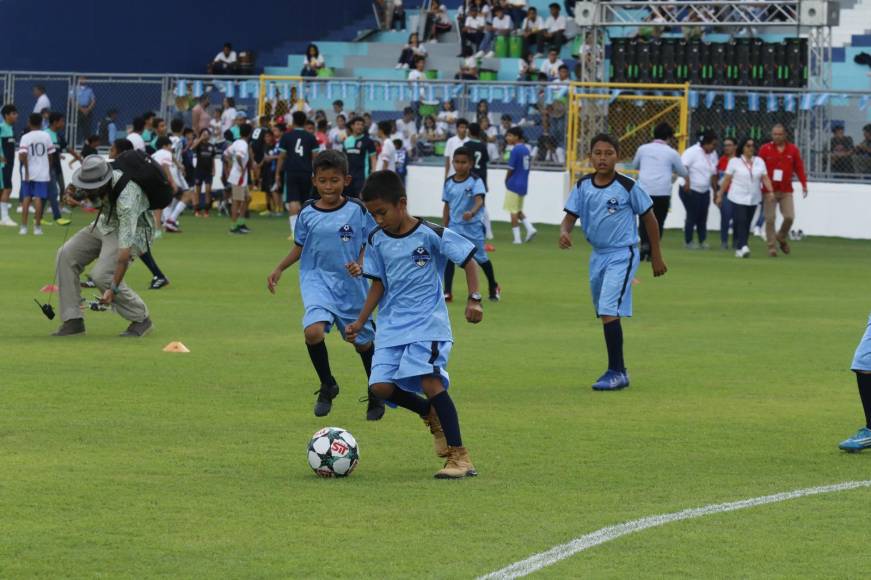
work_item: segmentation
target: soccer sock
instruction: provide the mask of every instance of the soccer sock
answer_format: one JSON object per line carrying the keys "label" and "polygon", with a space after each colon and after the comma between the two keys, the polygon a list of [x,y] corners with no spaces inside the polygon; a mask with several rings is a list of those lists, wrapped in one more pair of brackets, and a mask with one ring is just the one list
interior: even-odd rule
{"label": "soccer sock", "polygon": [[0,219],[5,220],[9,218],[9,203],[5,202],[0,202]]}
{"label": "soccer sock", "polygon": [[489,213],[485,206],[483,209],[483,219],[485,227],[485,234],[487,239],[493,239],[493,232],[490,218]]}
{"label": "soccer sock", "polygon": [[141,260],[155,277],[160,278],[165,278],[165,277],[149,251],[140,255]]}
{"label": "soccer sock", "polygon": [[452,286],[455,270],[455,263],[449,260],[448,261],[445,268],[444,277],[444,289],[445,293],[452,293]]}
{"label": "soccer sock", "polygon": [[614,370],[620,372],[625,372],[623,353],[623,336],[621,322],[619,319],[603,325],[608,356],[608,366],[610,370]]}
{"label": "soccer sock", "polygon": [[186,208],[186,204],[182,202],[178,202],[172,212],[170,218],[171,221],[176,222],[179,216],[184,212]]}
{"label": "soccer sock", "polygon": [[519,243],[523,240],[521,238],[520,227],[518,226],[514,226],[516,227],[512,227],[512,231],[514,239],[514,242]]}
{"label": "soccer sock", "polygon": [[324,340],[316,344],[312,345],[307,343],[308,352],[319,379],[322,384],[331,384],[335,382],[331,373],[327,349]]}
{"label": "soccer sock", "polygon": [[444,391],[431,399],[430,402],[435,409],[445,435],[448,445],[452,447],[458,447],[462,446],[458,415],[454,404],[447,391]]}
{"label": "soccer sock", "polygon": [[367,377],[371,376],[372,361],[374,353],[374,344],[372,344],[368,350],[358,353],[362,361]]}
{"label": "soccer sock", "polygon": [[524,217],[521,221],[521,222],[528,233],[532,231],[536,231],[533,225],[529,220],[528,218]]}
{"label": "soccer sock", "polygon": [[858,386],[861,399],[866,419],[866,427],[871,429],[871,374],[856,373]]}
{"label": "soccer sock", "polygon": [[423,417],[429,413],[430,405],[430,401],[422,397],[403,390],[399,386],[394,386],[393,393],[386,400],[398,406],[409,410]]}
{"label": "soccer sock", "polygon": [[491,296],[495,294],[496,290],[497,284],[495,277],[493,266],[491,261],[487,260],[487,261],[481,264],[480,265],[486,276],[488,281],[489,293]]}
{"label": "soccer sock", "polygon": [[290,215],[289,218],[289,226],[292,234],[295,230],[295,227],[297,220],[298,215]]}

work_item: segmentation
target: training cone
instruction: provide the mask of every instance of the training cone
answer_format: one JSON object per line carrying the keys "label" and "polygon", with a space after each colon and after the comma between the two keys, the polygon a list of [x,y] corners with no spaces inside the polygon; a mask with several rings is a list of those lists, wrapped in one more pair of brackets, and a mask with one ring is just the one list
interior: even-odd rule
{"label": "training cone", "polygon": [[44,293],[54,293],[58,292],[59,288],[55,285],[54,284],[50,284],[42,287],[40,291]]}
{"label": "training cone", "polygon": [[163,352],[185,353],[189,353],[190,351],[182,342],[174,341],[171,342],[163,348]]}

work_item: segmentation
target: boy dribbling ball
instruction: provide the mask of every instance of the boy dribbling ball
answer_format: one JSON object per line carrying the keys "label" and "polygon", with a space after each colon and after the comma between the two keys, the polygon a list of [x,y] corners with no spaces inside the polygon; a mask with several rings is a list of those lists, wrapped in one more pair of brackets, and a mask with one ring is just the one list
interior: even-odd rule
{"label": "boy dribbling ball", "polygon": [[561,224],[559,244],[563,250],[572,247],[571,230],[578,219],[593,250],[590,260],[590,287],[596,314],[602,320],[608,356],[608,370],[591,386],[595,390],[607,391],[622,389],[629,386],[629,379],[623,357],[623,338],[621,318],[632,316],[632,282],[639,264],[638,244],[640,240],[636,216],[640,217],[649,234],[651,260],[654,277],[665,275],[667,268],[661,254],[658,224],[652,211],[653,203],[649,195],[640,188],[635,181],[615,170],[619,148],[617,140],[609,134],[598,134],[591,142],[591,162],[596,171],[582,177],[570,193],[565,208],[566,215]]}
{"label": "boy dribbling ball", "polygon": [[[363,259],[367,237],[377,226],[361,202],[342,194],[350,182],[347,160],[342,151],[328,150],[315,156],[313,182],[320,198],[306,202],[298,215],[293,249],[267,278],[268,289],[273,294],[284,270],[300,261],[300,288],[305,311],[303,322],[305,340],[310,358],[321,383],[314,409],[315,416],[324,417],[330,412],[333,399],[339,394],[339,387],[331,371],[325,337],[335,323],[344,335],[346,326],[356,319],[366,300],[368,285],[361,276]],[[368,378],[371,370],[375,329],[371,319],[367,317],[358,329],[352,340],[361,358]],[[369,394],[368,399],[367,420],[380,420],[384,413],[384,402]]]}
{"label": "boy dribbling ball", "polygon": [[478,475],[462,442],[457,411],[448,392],[450,381],[446,368],[453,341],[450,321],[443,297],[441,274],[449,259],[465,269],[470,294],[465,311],[466,320],[475,324],[482,320],[481,296],[478,292],[477,267],[473,260],[476,251],[474,244],[452,231],[408,214],[406,191],[399,176],[390,171],[377,171],[368,178],[361,193],[361,198],[379,226],[369,235],[363,272],[372,281],[366,301],[356,321],[348,325],[345,331],[346,339],[353,341],[366,326],[374,310],[378,306],[378,322],[370,385],[372,393],[393,405],[405,408],[419,415],[433,434],[436,454],[447,461],[435,477],[441,479],[455,479]]}
{"label": "boy dribbling ball", "polygon": [[839,444],[839,448],[848,452],[857,452],[871,447],[871,317],[869,317],[868,326],[855,352],[851,368],[856,374],[860,397],[864,412],[866,422],[865,426],[859,429],[856,434]]}

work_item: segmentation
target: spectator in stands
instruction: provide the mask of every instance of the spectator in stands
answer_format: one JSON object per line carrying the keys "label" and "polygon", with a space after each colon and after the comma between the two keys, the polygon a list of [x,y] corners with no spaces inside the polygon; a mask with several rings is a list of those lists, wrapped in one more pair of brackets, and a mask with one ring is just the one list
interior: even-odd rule
{"label": "spectator in stands", "polygon": [[237,54],[232,48],[231,44],[228,42],[224,44],[222,51],[217,54],[210,66],[208,71],[212,74],[234,74],[238,72]]}
{"label": "spectator in stands", "polygon": [[[778,243],[785,254],[790,252],[787,237],[795,217],[792,182],[794,173],[801,183],[804,197],[808,195],[807,178],[799,149],[787,140],[786,129],[782,124],[776,124],[771,131],[772,141],[759,148],[759,157],[765,161],[768,175],[773,185],[773,194],[763,197],[766,232],[769,254],[775,254]],[[784,219],[779,232],[775,233],[775,223],[778,204]]]}
{"label": "spectator in stands", "polygon": [[510,36],[514,29],[514,24],[511,18],[506,12],[502,5],[496,4],[492,10],[492,17],[489,28],[494,38],[498,36]]}
{"label": "spectator in stands", "polygon": [[856,156],[855,160],[857,173],[867,174],[871,174],[871,124],[866,124],[863,128],[863,140],[860,144],[856,146]]}
{"label": "spectator in stands", "polygon": [[558,3],[550,3],[549,8],[550,14],[544,24],[544,30],[543,35],[546,43],[558,53],[566,42],[566,18],[560,14],[561,9]]}
{"label": "spectator in stands", "polygon": [[106,116],[100,123],[98,129],[98,133],[100,140],[100,145],[107,146],[111,145],[117,138],[118,130],[119,132],[117,120],[118,110],[113,108],[108,110]]}
{"label": "spectator in stands", "polygon": [[395,130],[402,142],[402,146],[407,152],[412,153],[415,149],[416,140],[418,131],[417,124],[415,120],[415,111],[410,107],[405,107],[403,111],[403,117],[395,122]]}
{"label": "spectator in stands", "polygon": [[571,81],[569,69],[567,65],[563,64],[558,69],[558,77],[552,81],[555,84],[560,85],[569,83]]}
{"label": "spectator in stands", "polygon": [[544,33],[544,23],[540,16],[538,16],[537,11],[535,7],[530,7],[520,27],[520,31],[523,37],[524,53],[527,54],[533,52],[532,47],[535,46],[534,54],[536,58],[541,57],[544,49],[545,36]]}
{"label": "spectator in stands", "polygon": [[523,20],[527,15],[526,4],[526,0],[507,0],[507,6],[515,28],[520,28]]}
{"label": "spectator in stands", "polygon": [[481,117],[486,117],[491,124],[493,120],[493,114],[489,110],[489,104],[486,99],[482,99],[478,101],[476,108],[476,118],[480,124]]}
{"label": "spectator in stands", "polygon": [[478,80],[477,59],[472,52],[472,47],[466,45],[463,49],[463,58],[460,63],[460,67],[459,72],[455,74],[454,78],[458,80]]}
{"label": "spectator in stands", "polygon": [[418,35],[415,31],[409,35],[408,42],[404,47],[400,55],[396,68],[400,68],[404,69],[413,68],[415,61],[418,57],[425,58],[427,54],[426,48],[420,43]]}
{"label": "spectator in stands", "polygon": [[447,98],[442,105],[443,109],[438,113],[438,130],[447,137],[454,135],[455,127],[458,117],[458,115],[454,107],[453,101]]}
{"label": "spectator in stands", "polygon": [[405,28],[405,14],[402,0],[375,0],[375,6],[381,30],[389,30],[393,28],[400,30]]}
{"label": "spectator in stands", "polygon": [[324,59],[316,45],[312,43],[308,45],[305,57],[304,55],[303,66],[299,76],[308,77],[316,77],[319,70],[325,67]]}
{"label": "spectator in stands", "polygon": [[347,136],[346,118],[344,114],[338,114],[335,120],[335,124],[329,131],[328,136],[329,148],[341,150],[343,144],[348,135]]}
{"label": "spectator in stands", "polygon": [[93,89],[87,85],[87,79],[84,77],[79,77],[75,95],[75,99],[77,110],[77,133],[83,139],[92,134],[92,115],[96,102],[95,95]]}
{"label": "spectator in stands", "polygon": [[311,114],[312,110],[305,98],[298,95],[297,87],[295,85],[290,87],[290,97],[288,101],[288,105],[289,109],[288,114],[291,115],[295,112],[300,111],[304,112],[307,116]]}
{"label": "spectator in stands", "polygon": [[35,85],[32,90],[33,95],[36,100],[33,110],[33,113],[42,114],[44,110],[51,110],[51,103],[49,98],[46,93],[45,87],[41,85]]}
{"label": "spectator in stands", "polygon": [[433,43],[438,42],[438,34],[444,33],[450,31],[452,27],[447,7],[437,0],[433,0],[427,13],[427,20],[426,27],[429,35],[428,40]]}
{"label": "spectator in stands", "polygon": [[490,121],[487,116],[478,118],[478,123],[481,129],[481,140],[486,143],[489,158],[495,161],[499,159],[498,130]]}
{"label": "spectator in stands", "polygon": [[445,141],[447,136],[440,130],[433,115],[429,115],[424,118],[422,126],[418,134],[417,141],[417,152],[418,156],[423,157],[434,155],[434,148],[436,143]]}
{"label": "spectator in stands", "polygon": [[535,53],[529,52],[520,60],[519,69],[518,81],[533,81],[538,80],[539,71],[536,62]]}
{"label": "spectator in stands", "polygon": [[192,108],[192,128],[196,136],[197,135],[201,135],[202,130],[210,128],[211,115],[207,110],[210,104],[209,96],[205,95],[200,96],[198,104]]}
{"label": "spectator in stands", "polygon": [[565,66],[563,61],[558,56],[558,50],[552,47],[548,52],[547,59],[542,64],[540,69],[547,77],[547,81],[553,81],[559,77],[559,68]]}
{"label": "spectator in stands", "polygon": [[397,31],[406,30],[406,12],[405,12],[403,0],[393,0],[393,9],[392,28]]}
{"label": "spectator in stands", "polygon": [[844,125],[836,123],[833,127],[833,134],[830,147],[831,157],[831,172],[836,173],[845,174],[854,172],[852,157],[855,151],[854,145],[852,137],[845,135]]}
{"label": "spectator in stands", "polygon": [[470,49],[476,58],[480,58],[484,53],[483,41],[485,37],[486,21],[485,17],[478,11],[478,7],[473,3],[469,8],[463,23],[461,38],[461,46]]}

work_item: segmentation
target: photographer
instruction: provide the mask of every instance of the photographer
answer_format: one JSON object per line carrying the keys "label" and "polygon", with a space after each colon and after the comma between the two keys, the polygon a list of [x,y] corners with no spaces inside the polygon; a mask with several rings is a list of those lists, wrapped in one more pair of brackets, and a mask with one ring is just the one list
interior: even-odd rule
{"label": "photographer", "polygon": [[94,154],[84,159],[81,167],[74,172],[71,181],[76,193],[67,192],[66,202],[74,206],[86,199],[100,210],[97,219],[75,235],[57,252],[57,269],[62,325],[53,336],[67,336],[85,333],[85,329],[80,308],[81,299],[79,277],[85,267],[96,259],[96,264],[91,271],[91,277],[102,292],[101,303],[114,306],[114,311],[131,323],[121,337],[141,337],[153,327],[147,307],[139,295],[122,282],[133,255],[149,251],[154,224],[149,202],[141,187],[131,180],[126,180],[126,184],[118,195],[114,193],[115,186],[126,177],[121,171],[112,169],[107,161]]}

